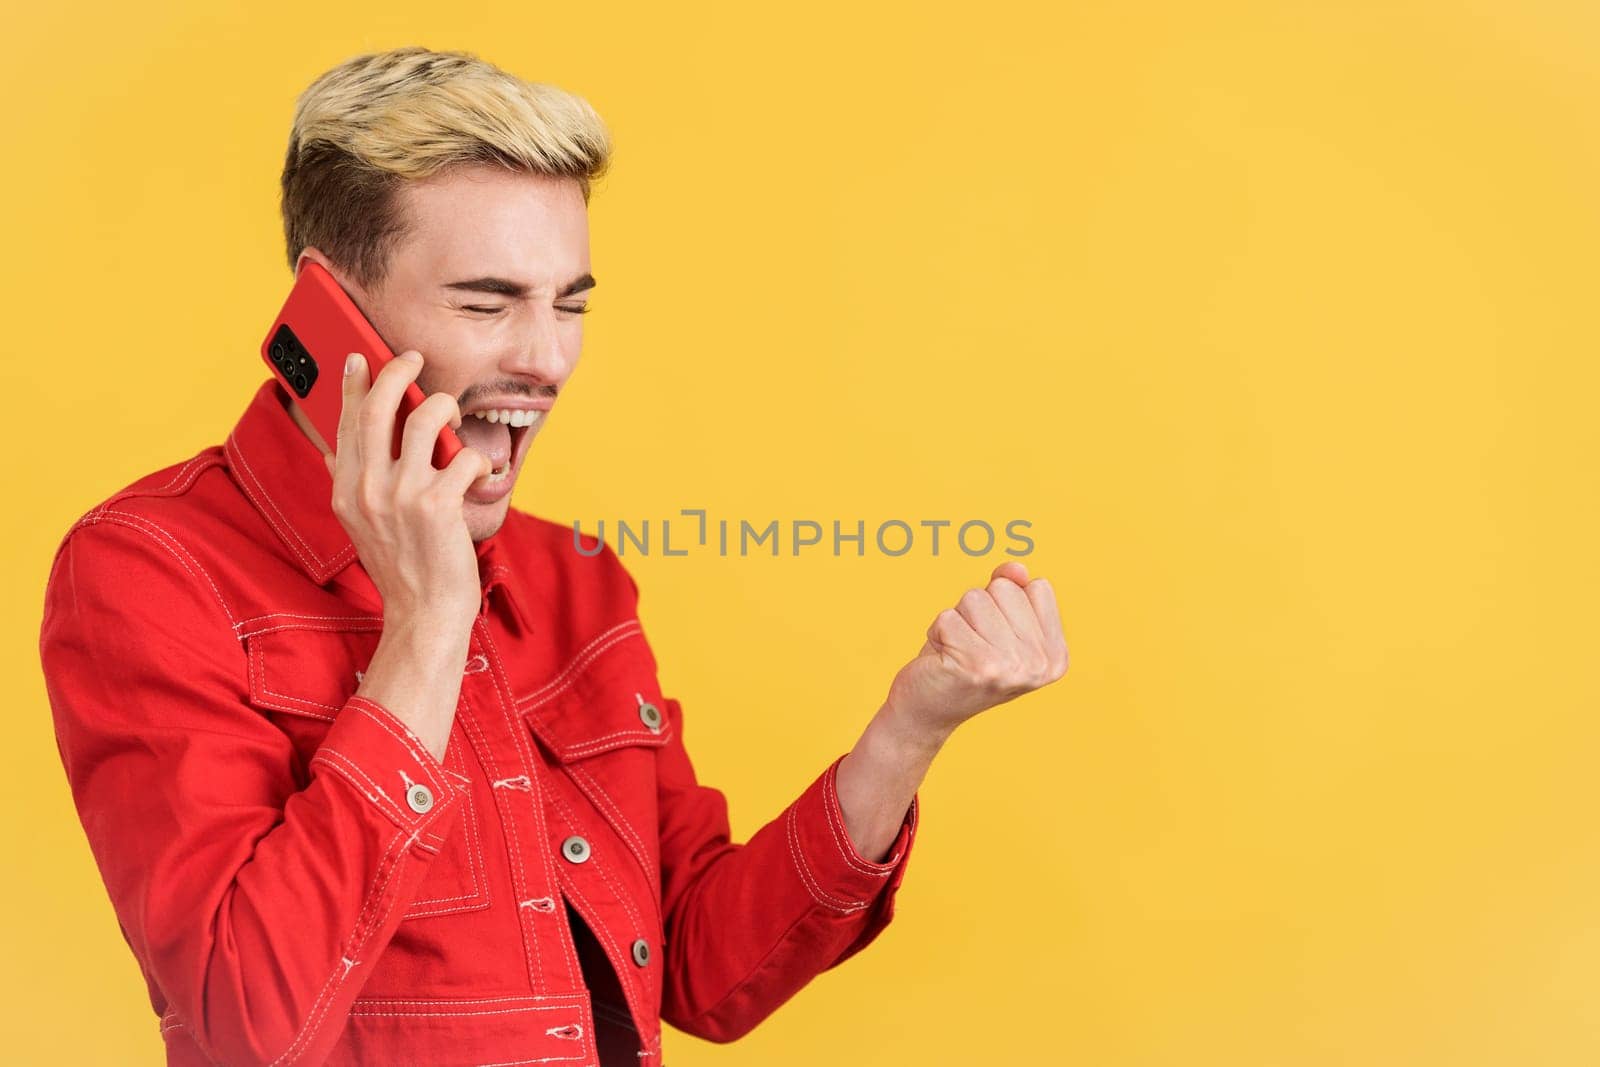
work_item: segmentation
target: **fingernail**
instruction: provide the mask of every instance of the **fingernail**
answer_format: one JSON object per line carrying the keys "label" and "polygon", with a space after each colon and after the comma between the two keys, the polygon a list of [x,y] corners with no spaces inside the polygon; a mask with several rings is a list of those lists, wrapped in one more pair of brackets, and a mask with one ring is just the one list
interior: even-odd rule
{"label": "fingernail", "polygon": [[413,350],[409,350],[401,354],[400,358],[407,359],[419,363],[422,359],[420,352]]}
{"label": "fingernail", "polygon": [[350,353],[347,357],[346,363],[344,369],[346,375],[352,374],[362,361],[362,357],[360,353]]}

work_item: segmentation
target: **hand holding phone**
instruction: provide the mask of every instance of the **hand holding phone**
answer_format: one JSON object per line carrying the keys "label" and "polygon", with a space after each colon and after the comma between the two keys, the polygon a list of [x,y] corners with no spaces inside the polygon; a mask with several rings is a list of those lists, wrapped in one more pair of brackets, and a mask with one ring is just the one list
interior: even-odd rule
{"label": "hand holding phone", "polygon": [[333,431],[338,450],[327,461],[333,482],[331,506],[355,544],[362,563],[383,598],[385,619],[410,635],[426,637],[424,647],[452,648],[465,635],[479,609],[481,590],[477,556],[464,513],[464,494],[473,481],[489,473],[492,463],[482,451],[464,447],[442,472],[429,467],[430,442],[461,417],[453,396],[439,392],[423,400],[404,425],[400,457],[389,456],[400,397],[411,388],[423,364],[420,354],[410,350],[384,367],[369,386],[365,359],[353,358],[351,373],[342,374],[340,421]]}

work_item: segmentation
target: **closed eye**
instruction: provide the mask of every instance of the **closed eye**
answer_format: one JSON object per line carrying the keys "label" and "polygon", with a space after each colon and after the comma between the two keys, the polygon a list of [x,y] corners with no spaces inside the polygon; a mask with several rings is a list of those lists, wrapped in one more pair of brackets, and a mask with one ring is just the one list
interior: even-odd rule
{"label": "closed eye", "polygon": [[[487,315],[495,315],[504,310],[504,306],[463,306],[464,310]],[[577,306],[569,305],[557,305],[558,310],[566,311],[570,313],[585,314],[592,310],[586,305]]]}

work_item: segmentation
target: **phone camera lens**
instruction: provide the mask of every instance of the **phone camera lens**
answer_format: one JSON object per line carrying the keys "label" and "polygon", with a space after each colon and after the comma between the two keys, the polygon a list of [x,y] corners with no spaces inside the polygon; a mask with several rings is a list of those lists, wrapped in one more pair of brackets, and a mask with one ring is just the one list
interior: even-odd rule
{"label": "phone camera lens", "polygon": [[271,347],[271,357],[275,362],[282,363],[285,357],[286,353],[285,347],[282,342],[274,342]]}

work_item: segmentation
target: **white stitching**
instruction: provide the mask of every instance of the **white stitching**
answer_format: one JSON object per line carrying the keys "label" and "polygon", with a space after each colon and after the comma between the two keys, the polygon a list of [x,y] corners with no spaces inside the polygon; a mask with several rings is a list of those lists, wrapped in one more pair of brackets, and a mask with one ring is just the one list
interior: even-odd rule
{"label": "white stitching", "polygon": [[[286,545],[308,569],[320,570],[321,562],[310,548],[288,522],[259,482],[231,432],[223,445],[230,459],[234,460],[233,468],[243,475],[239,483],[258,510],[275,531],[279,533]],[[250,483],[255,483],[266,503],[257,496]],[[279,525],[279,519],[283,519],[283,525]]]}
{"label": "white stitching", "polygon": [[[157,498],[174,497],[187,492],[201,473],[221,464],[220,453],[215,446],[209,446],[179,466],[169,481],[159,487],[142,489],[130,486],[119,491],[82,515],[73,526],[91,524],[109,508],[125,500],[152,497]],[[181,487],[177,485],[192,465],[201,460],[211,461],[195,469]]]}
{"label": "white stitching", "polygon": [[587,993],[564,993],[547,995],[533,995],[523,994],[484,998],[397,998],[375,997],[360,998],[353,1003],[357,1005],[381,1004],[438,1006],[445,1005],[469,1005],[503,1003],[508,1001],[545,1000],[563,1002],[546,1005],[527,1005],[528,1010],[565,1010],[590,999]]}
{"label": "white stitching", "polygon": [[256,622],[274,618],[287,618],[324,621],[382,622],[384,618],[380,615],[365,614],[361,615],[317,615],[289,612],[274,612],[239,621],[239,626],[245,626],[252,622]]}
{"label": "white stitching", "polygon": [[[631,961],[631,953],[625,956],[604,923],[596,921],[588,915],[582,915],[591,932],[610,946],[613,958],[617,960],[627,959]],[[634,989],[634,996],[642,1003],[646,998],[646,991],[643,985],[643,979],[637,972],[639,968],[620,967],[614,964],[612,969],[623,986],[637,985]],[[576,886],[576,879],[569,878],[564,880],[565,888],[579,904],[594,911],[587,899]]]}
{"label": "white stitching", "polygon": [[[651,1034],[646,1048],[635,1052],[636,1057],[647,1058],[659,1054],[661,1047],[661,1034],[659,1028]],[[638,1034],[636,1026],[634,1033]]]}
{"label": "white stitching", "polygon": [[[599,634],[574,656],[556,677],[539,689],[513,702],[522,711],[528,711],[544,703],[571,684],[578,672],[587,665],[587,660],[594,658],[628,636],[632,636],[631,632],[618,632],[641,630],[640,622],[635,618],[618,623]],[[595,648],[601,641],[608,641],[604,648]]]}
{"label": "white stitching", "polygon": [[[236,622],[234,627],[240,637],[244,637],[290,629],[299,629],[323,631],[354,632],[382,630],[384,619],[380,616],[369,615],[357,616],[315,616],[278,612],[254,617]],[[265,622],[275,618],[285,618],[299,621],[251,629],[252,624]],[[348,623],[356,625],[325,625],[331,623]]]}
{"label": "white stitching", "polygon": [[[609,857],[603,857],[600,849],[591,849],[588,861],[584,864],[585,868],[593,867],[616,899],[620,902],[632,923],[636,936],[643,937],[653,931],[643,921],[633,905],[630,897],[608,873]],[[585,828],[574,811],[559,794],[559,790],[551,789],[550,796],[557,808],[563,813],[574,834]]]}
{"label": "white stitching", "polygon": [[636,739],[638,743],[652,747],[659,747],[665,744],[670,735],[665,727],[659,734],[645,730],[627,730],[615,731],[563,747],[562,752],[568,758],[578,758],[612,746],[608,744],[613,738]]}
{"label": "white stitching", "polygon": [[[470,778],[460,775],[446,767],[446,771],[459,778],[469,787],[463,791],[463,817],[466,821],[467,849],[467,866],[472,885],[471,891],[457,896],[414,899],[404,915],[408,919],[463,912],[491,905],[493,897],[487,881],[487,871],[483,860],[476,816],[476,801],[470,791]],[[448,746],[446,752],[447,758],[458,758],[459,746],[468,742],[464,740]],[[455,901],[466,901],[454,907],[431,907],[435,905],[449,904]]]}
{"label": "white stitching", "polygon": [[795,824],[795,809],[792,804],[787,810],[785,816],[785,826],[787,841],[791,857],[807,889],[817,902],[844,913],[848,913],[859,910],[867,906],[867,902],[846,902],[825,892],[815,880],[804,862],[803,856],[797,844],[798,834]]}
{"label": "white stitching", "polygon": [[174,490],[173,488],[183,477],[188,468],[198,460],[206,456],[207,452],[203,451],[191,458],[178,468],[171,479],[161,487],[148,491],[149,495],[158,496],[169,495],[168,491],[172,490],[171,495],[177,495],[187,490],[188,486]]}
{"label": "white stitching", "polygon": [[439,762],[403,723],[400,724],[405,734],[398,732],[374,709],[383,707],[376,702],[354,694],[345,706],[353,707],[364,714],[392,737],[399,741],[413,757],[435,790],[444,793],[447,798],[456,795],[458,789],[433,772],[432,765]]}
{"label": "white stitching", "polygon": [[[270,688],[267,684],[264,667],[265,651],[257,644],[251,643],[249,647],[252,653],[250,657],[259,686],[259,695],[275,697],[283,701],[291,702],[289,706],[273,705],[261,699],[262,705],[292,712],[302,712],[309,716],[334,721],[334,715],[323,715],[307,710],[306,706],[321,708],[337,714],[344,706],[325,703],[308,697],[282,693]],[[358,678],[357,687],[361,684]]]}
{"label": "white stitching", "polygon": [[[268,1066],[274,1067],[293,1062],[316,1033],[331,1001],[330,993],[336,981],[348,977],[348,968],[331,972],[320,991],[305,1024],[291,1045]],[[375,900],[380,900],[394,870],[401,866],[403,854],[397,848],[406,838],[403,828],[395,833],[382,859],[383,871],[372,891],[364,902],[349,939],[358,955],[364,939],[363,926]],[[393,898],[383,912],[385,919],[393,903]]]}
{"label": "white stitching", "polygon": [[[321,761],[331,768],[344,774],[358,790],[362,792],[377,804],[401,826],[409,827],[411,821],[353,759],[324,744],[312,756],[307,765]],[[336,757],[338,762],[329,757]]]}
{"label": "white stitching", "polygon": [[[258,642],[246,641],[248,666],[255,685],[251,695],[254,702],[264,707],[330,722],[335,721],[335,716],[314,712],[300,705],[309,704],[336,712],[340,709],[301,697],[278,693],[268,688],[264,670],[265,655]],[[284,703],[267,700],[269,696],[278,697],[283,701],[293,701],[299,703]]]}
{"label": "white stitching", "polygon": [[839,760],[829,766],[824,778],[823,787],[824,810],[829,829],[841,854],[849,866],[864,874],[885,878],[891,873],[898,859],[898,855],[882,863],[875,863],[862,857],[851,847],[847,847],[848,831],[842,824],[840,813],[834,809],[839,802],[836,790],[835,778]]}
{"label": "white stitching", "polygon": [[[505,726],[511,733],[521,767],[531,776],[530,805],[532,811],[536,842],[544,842],[547,835],[546,815],[538,782],[532,780],[531,771],[537,768],[537,758],[531,750],[531,742],[522,723],[513,713],[514,701],[500,667],[500,657],[490,627],[480,616],[473,621],[480,630],[489,655],[490,672]],[[543,865],[547,885],[557,885],[558,879],[551,848],[541,846],[536,852]],[[570,980],[576,985],[582,981],[574,968],[575,953],[563,952],[562,959]],[[535,989],[542,988],[546,977],[541,973],[535,979]],[[537,951],[538,941],[535,935],[534,943]]]}
{"label": "white stitching", "polygon": [[[500,799],[495,796],[496,810],[501,819],[503,834],[514,870],[513,887],[517,893],[528,891],[530,886],[521,858],[521,851],[514,815],[508,820],[505,816]],[[480,759],[490,774],[496,774],[499,768],[494,752],[480,726],[476,721],[469,702],[463,693],[457,717],[470,738],[475,737]],[[521,913],[519,908],[519,931],[524,939],[524,955],[534,989],[541,989],[542,958],[538,940],[538,932],[520,920]],[[506,812],[510,812],[509,801],[504,804]],[[567,969],[572,978],[570,962]]]}
{"label": "white stitching", "polygon": [[[74,526],[94,523],[108,508],[125,500],[149,497],[174,497],[187,492],[202,473],[222,463],[220,450],[215,446],[209,446],[179,466],[167,483],[159,487],[140,489],[131,486],[117,492],[108,499],[84,514]],[[191,466],[202,459],[210,461],[191,472],[187,480],[183,478]],[[177,484],[181,479],[185,481],[181,487]]]}
{"label": "white stitching", "polygon": [[352,632],[377,632],[383,629],[381,622],[363,625],[352,625],[333,623],[294,622],[273,626],[265,626],[257,629],[239,631],[238,636],[242,639],[247,637],[286,631],[323,632],[347,633]]}
{"label": "white stitching", "polygon": [[[247,476],[239,482],[249,497],[269,523],[282,537],[287,527],[287,535],[284,539],[290,548],[308,568],[320,572],[326,569],[336,569],[356,553],[355,544],[351,544],[325,562],[319,558],[284,515],[254,472],[231,431],[224,446],[238,462],[238,467]],[[250,487],[249,482],[254,482],[271,513],[267,511]],[[295,547],[297,541],[300,548]]]}
{"label": "white stitching", "polygon": [[[448,1019],[455,1016],[512,1016],[523,1011],[571,1011],[574,1005],[527,1005],[520,1008],[494,1008],[489,1011],[350,1011],[351,1015],[358,1014],[362,1016],[391,1016],[400,1019]],[[368,1001],[368,1003],[379,1003],[379,1001]]]}
{"label": "white stitching", "polygon": [[[595,775],[580,765],[567,765],[563,768],[573,777],[575,783],[597,808],[607,804],[616,817],[617,827],[630,848],[646,878],[647,883],[659,902],[660,888],[656,880],[657,871],[653,870],[649,851],[615,800],[601,785]],[[580,774],[587,779],[600,798],[591,793],[577,779]]]}
{"label": "white stitching", "polygon": [[[215,582],[199,562],[180,541],[158,524],[144,516],[103,507],[97,514],[95,522],[105,521],[141,532],[157,544],[167,549],[192,577],[203,578],[209,586],[228,620],[232,625],[233,615]],[[157,529],[167,540],[156,536],[147,526]],[[116,519],[108,519],[104,516],[120,516]]]}

